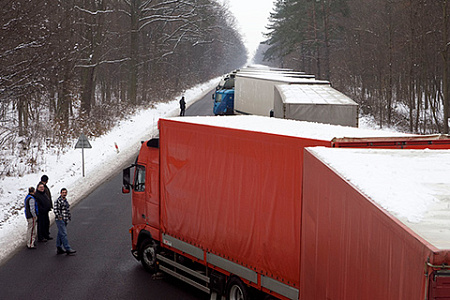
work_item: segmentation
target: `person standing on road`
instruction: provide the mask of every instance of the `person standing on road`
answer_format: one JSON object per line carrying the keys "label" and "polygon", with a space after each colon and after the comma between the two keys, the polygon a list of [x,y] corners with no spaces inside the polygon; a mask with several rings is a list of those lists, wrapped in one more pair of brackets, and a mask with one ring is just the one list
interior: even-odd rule
{"label": "person standing on road", "polygon": [[48,181],[48,179],[49,179],[47,175],[43,175],[41,178],[41,181],[38,183],[42,183],[44,184],[45,192],[50,200],[52,200],[52,198],[50,190],[47,185]]}
{"label": "person standing on road", "polygon": [[186,104],[185,99],[183,95],[179,102],[180,104],[180,116],[184,116],[185,114],[185,112]]}
{"label": "person standing on road", "polygon": [[42,242],[46,242],[47,240],[52,239],[49,235],[49,228],[50,224],[49,219],[49,211],[51,210],[52,204],[50,200],[45,192],[45,187],[43,183],[39,183],[36,191],[34,195],[38,205],[38,241]]}
{"label": "person standing on road", "polygon": [[27,230],[26,240],[28,249],[36,249],[35,240],[36,242],[37,229],[37,225],[38,207],[37,203],[34,197],[35,191],[35,187],[30,187],[28,191],[29,192],[25,199],[25,215],[28,223]]}
{"label": "person standing on road", "polygon": [[[48,212],[52,209],[53,209],[53,205],[52,196],[50,190],[47,185],[49,179],[47,175],[42,175],[40,183],[42,183],[44,186],[44,190],[49,200],[50,208]],[[50,224],[48,216],[48,213],[47,214],[45,227],[44,238],[48,240],[52,240],[54,238],[50,237],[50,232],[49,227],[50,229]]]}
{"label": "person standing on road", "polygon": [[56,201],[54,206],[55,220],[58,230],[57,238],[56,240],[57,254],[61,254],[65,253],[69,255],[77,252],[71,248],[68,241],[67,232],[67,225],[71,218],[70,210],[70,206],[67,200],[67,188],[61,188],[60,195]]}

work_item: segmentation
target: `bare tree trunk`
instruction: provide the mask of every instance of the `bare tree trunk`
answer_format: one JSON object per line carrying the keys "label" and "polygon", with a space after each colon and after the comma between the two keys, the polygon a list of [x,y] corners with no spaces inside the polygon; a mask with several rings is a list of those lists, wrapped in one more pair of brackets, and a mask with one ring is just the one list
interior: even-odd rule
{"label": "bare tree trunk", "polygon": [[419,133],[420,114],[421,110],[422,102],[422,93],[421,89],[420,84],[418,81],[415,85],[416,95],[416,113],[415,128],[415,132],[418,133]]}
{"label": "bare tree trunk", "polygon": [[316,56],[316,68],[317,68],[316,72],[318,77],[320,78],[321,76],[321,65],[320,50],[320,46],[318,33],[317,14],[316,9],[316,5],[314,1],[313,4],[313,22],[314,38],[314,42],[316,46],[315,48]]}
{"label": "bare tree trunk", "polygon": [[387,102],[387,124],[391,124],[392,104],[393,90],[392,92],[393,86],[392,88],[393,82],[393,70],[392,72],[393,64],[393,43],[392,36],[393,32],[392,13],[392,0],[387,1],[388,24],[388,79],[387,96],[386,94]]}
{"label": "bare tree trunk", "polygon": [[330,45],[329,36],[330,26],[329,21],[330,9],[329,7],[330,5],[327,0],[323,0],[322,3],[322,8],[324,16],[323,15],[324,29],[324,44],[325,48],[324,63],[324,75],[326,80],[330,80]]}
{"label": "bare tree trunk", "polygon": [[18,120],[19,136],[24,136],[26,133],[25,120],[27,117],[26,111],[27,105],[27,101],[24,95],[23,95],[18,98],[17,108],[18,116]]}
{"label": "bare tree trunk", "polygon": [[448,40],[448,21],[449,23],[447,9],[448,0],[443,0],[443,36],[444,48],[442,52],[441,52],[444,63],[443,74],[443,93],[444,125],[444,133],[449,134],[449,100],[450,102],[449,87],[449,56],[450,40]]}
{"label": "bare tree trunk", "polygon": [[413,40],[415,36],[414,17],[414,8],[411,0],[410,1],[410,12],[409,16],[410,30],[409,53],[409,76],[407,84],[409,88],[409,93],[408,97],[409,101],[409,131],[412,132],[414,128],[414,113],[413,113],[415,106],[415,96],[414,92],[415,88],[414,77],[414,49],[413,51],[414,44]]}
{"label": "bare tree trunk", "polygon": [[88,67],[90,68],[84,68],[82,72],[82,76],[83,84],[81,107],[83,112],[87,116],[89,116],[93,102],[94,93],[95,89],[94,76],[95,69],[92,67]]}
{"label": "bare tree trunk", "polygon": [[68,70],[64,77],[61,88],[60,93],[58,93],[58,101],[56,117],[56,122],[60,125],[62,130],[69,129],[69,120],[71,104],[70,97],[69,76],[70,78],[69,70]]}
{"label": "bare tree trunk", "polygon": [[139,49],[138,48],[139,44],[138,42],[139,34],[138,36],[139,24],[139,12],[140,0],[131,0],[131,23],[130,46],[130,68],[129,89],[129,93],[128,97],[131,104],[137,104],[137,91],[138,65],[137,67],[138,61],[138,57],[137,59]]}
{"label": "bare tree trunk", "polygon": [[[435,85],[433,84],[431,88],[431,93],[433,96],[429,98],[429,105],[432,111],[432,115],[437,129],[437,132],[441,132],[440,122],[437,116],[437,109],[436,107],[439,102],[437,98],[436,100],[435,94],[436,95],[437,88],[434,88]],[[433,100],[435,101],[432,101]]]}

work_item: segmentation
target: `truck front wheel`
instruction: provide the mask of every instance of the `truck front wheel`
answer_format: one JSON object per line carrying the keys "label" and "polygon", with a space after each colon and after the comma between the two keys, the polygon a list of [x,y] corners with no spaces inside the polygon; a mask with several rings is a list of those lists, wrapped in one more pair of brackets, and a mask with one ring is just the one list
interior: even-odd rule
{"label": "truck front wheel", "polygon": [[227,300],[246,300],[250,299],[249,296],[248,289],[239,278],[234,277],[229,280],[226,296],[227,294]]}
{"label": "truck front wheel", "polygon": [[157,254],[157,245],[151,240],[145,240],[142,244],[140,248],[140,252],[141,262],[145,270],[152,274],[156,273],[158,268],[157,267],[156,252]]}

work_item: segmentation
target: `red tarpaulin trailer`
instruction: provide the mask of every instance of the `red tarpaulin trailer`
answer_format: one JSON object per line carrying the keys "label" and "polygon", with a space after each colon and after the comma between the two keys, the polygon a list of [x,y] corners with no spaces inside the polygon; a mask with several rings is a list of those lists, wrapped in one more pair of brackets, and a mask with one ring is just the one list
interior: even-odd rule
{"label": "red tarpaulin trailer", "polygon": [[160,135],[161,169],[161,217],[162,232],[196,246],[209,252],[226,258],[245,267],[298,288],[300,238],[302,165],[304,147],[315,145],[330,145],[330,141],[303,139],[287,136],[178,122],[162,119],[160,123]]}
{"label": "red tarpaulin trailer", "polygon": [[[450,151],[430,150],[327,149],[319,147],[306,149],[304,164],[301,266],[301,299],[403,299],[407,300],[440,299],[450,299],[450,175]],[[344,153],[351,158],[345,166]],[[406,167],[400,170],[401,162]],[[429,177],[438,174],[438,179]],[[382,155],[382,159],[376,159],[377,155]]]}

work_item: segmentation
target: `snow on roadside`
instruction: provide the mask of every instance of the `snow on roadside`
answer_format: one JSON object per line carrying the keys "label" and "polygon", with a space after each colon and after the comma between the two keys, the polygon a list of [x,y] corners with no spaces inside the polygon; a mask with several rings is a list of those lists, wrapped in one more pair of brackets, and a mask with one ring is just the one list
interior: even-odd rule
{"label": "snow on roadside", "polygon": [[[84,149],[85,165],[85,177],[82,177],[81,149],[68,149],[63,155],[58,155],[49,149],[43,153],[48,153],[43,160],[45,164],[39,167],[39,173],[25,175],[21,177],[7,177],[0,180],[0,263],[4,262],[18,248],[25,245],[26,223],[23,208],[24,199],[28,192],[28,187],[35,187],[43,174],[49,175],[48,185],[52,193],[53,201],[58,197],[60,189],[64,187],[69,191],[68,198],[71,204],[77,203],[103,182],[129,163],[139,151],[141,141],[147,140],[156,134],[157,121],[161,117],[169,117],[179,115],[179,96],[175,99],[167,103],[159,103],[153,108],[141,111],[126,120],[120,121],[118,125],[105,135],[89,141],[93,149]],[[183,92],[188,106],[201,98],[219,83],[220,78],[216,78],[205,83]],[[50,212],[51,223],[55,216]]]}

